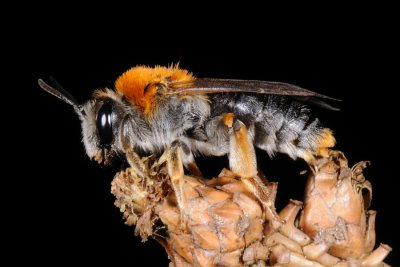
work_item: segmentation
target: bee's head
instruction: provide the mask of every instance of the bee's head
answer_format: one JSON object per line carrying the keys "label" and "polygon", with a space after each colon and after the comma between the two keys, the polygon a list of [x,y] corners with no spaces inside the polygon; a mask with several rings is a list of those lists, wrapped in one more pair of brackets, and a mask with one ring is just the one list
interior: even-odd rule
{"label": "bee's head", "polygon": [[82,105],[78,104],[74,97],[57,84],[55,87],[50,86],[40,79],[39,84],[41,88],[72,106],[81,120],[83,141],[87,155],[100,164],[106,165],[110,163],[116,156],[124,154],[123,143],[122,141],[127,139],[125,136],[130,127],[125,123],[126,117],[133,114],[127,114],[128,105],[121,95],[109,89],[95,91],[93,98]]}
{"label": "bee's head", "polygon": [[126,111],[129,108],[120,95],[113,91],[108,89],[95,91],[93,99],[85,103],[82,107],[82,112],[78,115],[81,119],[83,141],[87,154],[90,158],[95,160],[100,164],[109,164],[115,156],[123,155],[124,151],[122,141],[124,137],[124,128],[127,127],[125,122],[126,116],[129,116]]}

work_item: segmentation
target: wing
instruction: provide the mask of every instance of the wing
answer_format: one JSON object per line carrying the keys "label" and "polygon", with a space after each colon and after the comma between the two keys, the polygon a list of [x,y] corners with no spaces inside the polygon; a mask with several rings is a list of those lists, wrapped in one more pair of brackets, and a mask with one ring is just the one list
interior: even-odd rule
{"label": "wing", "polygon": [[203,78],[197,78],[196,80],[188,82],[171,82],[165,92],[167,94],[206,94],[226,92],[234,92],[241,93],[245,92],[250,93],[275,95],[292,96],[298,100],[310,103],[327,109],[338,110],[338,109],[317,98],[320,98],[337,101],[341,101],[340,100],[308,90],[292,84],[278,82],[251,80],[221,79]]}

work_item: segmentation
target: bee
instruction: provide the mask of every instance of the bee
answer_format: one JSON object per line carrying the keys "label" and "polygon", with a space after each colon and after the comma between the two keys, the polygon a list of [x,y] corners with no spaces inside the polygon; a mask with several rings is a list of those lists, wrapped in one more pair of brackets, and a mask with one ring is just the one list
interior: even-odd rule
{"label": "bee", "polygon": [[[93,98],[81,105],[73,97],[59,85],[51,86],[39,79],[38,83],[42,89],[73,106],[81,121],[83,140],[87,155],[101,164],[108,164],[117,156],[129,155],[131,165],[138,165],[138,155],[160,153],[172,145],[180,144],[182,160],[185,167],[197,175],[202,174],[195,164],[194,155],[221,156],[226,154],[235,155],[235,142],[246,142],[267,152],[272,157],[276,152],[288,154],[292,159],[301,158],[310,163],[317,157],[327,157],[329,149],[336,144],[331,129],[326,128],[311,114],[308,103],[317,105],[330,109],[335,109],[321,99],[334,99],[300,87],[295,85],[278,82],[247,80],[196,78],[189,72],[176,65],[168,67],[157,66],[153,68],[144,66],[137,66],[130,69],[117,78],[114,89],[102,89],[94,91]],[[230,160],[233,169],[242,176],[254,175],[238,168],[256,164],[253,155]],[[231,132],[240,132],[246,129],[245,136],[243,133],[232,139]],[[246,159],[250,160],[247,165],[237,163]],[[143,166],[136,166],[139,170],[143,171]],[[247,148],[246,144],[238,145]]]}

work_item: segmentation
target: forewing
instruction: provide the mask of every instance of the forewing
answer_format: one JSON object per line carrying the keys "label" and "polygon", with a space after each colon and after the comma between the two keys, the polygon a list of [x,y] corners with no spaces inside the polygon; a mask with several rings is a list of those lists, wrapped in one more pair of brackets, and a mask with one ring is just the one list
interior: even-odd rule
{"label": "forewing", "polygon": [[166,94],[206,94],[226,92],[234,92],[241,93],[245,92],[250,93],[275,95],[292,96],[296,97],[299,100],[311,103],[328,109],[337,110],[337,109],[317,98],[320,98],[338,101],[340,100],[308,90],[292,84],[278,82],[251,80],[221,79],[203,78],[197,78],[196,80],[189,82],[171,82],[166,90]]}

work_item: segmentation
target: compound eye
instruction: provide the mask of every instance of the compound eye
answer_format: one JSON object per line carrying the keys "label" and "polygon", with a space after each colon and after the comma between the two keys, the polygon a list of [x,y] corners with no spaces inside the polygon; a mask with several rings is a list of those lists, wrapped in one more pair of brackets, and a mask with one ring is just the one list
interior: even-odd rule
{"label": "compound eye", "polygon": [[110,147],[113,140],[113,136],[112,111],[113,107],[111,101],[106,101],[99,110],[98,112],[97,119],[97,129],[100,142],[100,146],[105,147]]}

